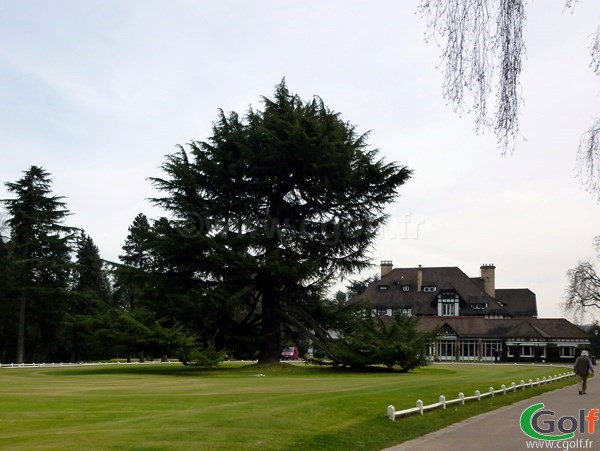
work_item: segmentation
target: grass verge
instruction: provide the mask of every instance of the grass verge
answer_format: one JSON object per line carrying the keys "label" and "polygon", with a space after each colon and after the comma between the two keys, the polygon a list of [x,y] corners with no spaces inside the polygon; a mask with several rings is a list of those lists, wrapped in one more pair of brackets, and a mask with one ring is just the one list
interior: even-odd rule
{"label": "grass verge", "polygon": [[487,365],[434,365],[405,374],[393,372],[359,372],[286,364],[269,367],[225,364],[218,368],[206,370],[170,365],[135,365],[62,368],[0,369],[0,447],[7,449],[91,449],[156,450],[160,449],[245,450],[376,450],[395,445],[470,417],[541,393],[575,383],[572,379],[449,408],[403,418],[393,422],[386,418],[386,407],[391,404],[400,409],[414,406],[416,399],[422,399],[426,405],[435,402],[441,394],[453,399],[460,391],[470,396],[477,388],[484,393],[488,388],[568,371],[549,366]]}

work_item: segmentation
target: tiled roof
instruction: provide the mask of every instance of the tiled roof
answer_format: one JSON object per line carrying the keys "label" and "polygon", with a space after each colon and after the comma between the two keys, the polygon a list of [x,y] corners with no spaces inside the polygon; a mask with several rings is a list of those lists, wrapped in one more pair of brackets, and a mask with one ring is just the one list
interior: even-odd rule
{"label": "tiled roof", "polygon": [[[457,267],[426,267],[420,269],[422,273],[422,286],[436,286],[436,292],[417,291],[417,284],[419,268],[396,268],[379,280],[370,284],[366,290],[360,297],[369,300],[372,306],[411,308],[414,315],[436,315],[435,300],[442,290],[454,290],[460,297],[460,307],[461,315],[478,315],[491,314],[508,315],[509,313],[496,299],[490,296],[484,291],[482,279],[469,277]],[[473,309],[470,304],[481,303],[487,304],[486,309]],[[408,291],[403,291],[403,286],[408,286]],[[381,287],[387,287],[383,291]],[[535,301],[535,295],[530,292],[533,296]]]}
{"label": "tiled roof", "polygon": [[588,339],[588,333],[564,318],[552,319],[528,318],[486,319],[482,317],[419,317],[418,321],[419,329],[423,331],[434,331],[439,330],[446,325],[456,332],[459,337],[466,338],[543,338]]}
{"label": "tiled roof", "polygon": [[526,289],[495,289],[495,298],[500,301],[513,317],[532,316],[537,316],[537,306],[535,293],[530,290],[525,288]]}

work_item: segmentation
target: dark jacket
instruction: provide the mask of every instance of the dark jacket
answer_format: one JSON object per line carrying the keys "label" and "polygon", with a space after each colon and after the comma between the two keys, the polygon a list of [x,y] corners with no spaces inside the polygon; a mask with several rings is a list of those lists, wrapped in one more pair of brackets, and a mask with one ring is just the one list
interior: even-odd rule
{"label": "dark jacket", "polygon": [[575,373],[580,376],[587,376],[590,371],[594,372],[593,371],[590,359],[586,356],[579,356],[576,360],[573,368]]}

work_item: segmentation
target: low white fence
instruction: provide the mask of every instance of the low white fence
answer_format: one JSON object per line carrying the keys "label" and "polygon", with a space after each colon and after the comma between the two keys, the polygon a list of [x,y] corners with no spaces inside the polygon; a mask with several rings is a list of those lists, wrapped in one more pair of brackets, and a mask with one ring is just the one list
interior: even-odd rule
{"label": "low white fence", "polygon": [[120,361],[112,362],[90,362],[70,363],[66,362],[62,363],[30,363],[16,364],[12,363],[8,364],[0,364],[0,368],[24,368],[47,367],[79,366],[87,366],[110,365],[135,365],[158,364],[165,364],[176,363],[180,364],[182,362],[176,361],[170,361],[148,360],[144,362],[135,361],[129,362]]}
{"label": "low white fence", "polygon": [[537,378],[535,382],[531,379],[526,383],[523,379],[518,386],[514,381],[507,387],[504,383],[499,390],[490,387],[487,392],[481,393],[478,389],[473,396],[466,396],[461,392],[456,399],[447,400],[445,396],[441,395],[437,403],[426,405],[420,400],[416,400],[416,407],[397,411],[393,405],[388,406],[387,411],[387,416],[394,422],[396,418],[419,412],[422,416],[424,411],[439,408],[445,409],[447,405],[458,404],[464,405],[465,401],[474,400],[479,400],[485,397],[493,397],[497,394],[505,394],[510,391],[514,392],[518,389],[525,390],[526,387],[532,387],[561,380],[565,378],[576,376],[573,372],[560,373],[562,374],[541,378]]}

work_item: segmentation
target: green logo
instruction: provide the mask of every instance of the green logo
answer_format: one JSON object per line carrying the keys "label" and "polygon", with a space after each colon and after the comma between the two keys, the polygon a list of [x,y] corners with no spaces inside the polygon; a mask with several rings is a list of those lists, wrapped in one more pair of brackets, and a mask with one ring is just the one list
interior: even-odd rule
{"label": "green logo", "polygon": [[[542,410],[545,406],[542,402],[529,407],[523,411],[520,417],[520,426],[523,433],[532,438],[540,440],[554,441],[559,440],[567,440],[572,438],[576,435],[572,432],[576,429],[577,425],[571,421],[567,428],[564,419],[575,420],[573,417],[561,417],[558,422],[553,419],[555,412],[550,410]],[[549,435],[557,430],[563,434],[560,435]],[[547,419],[542,419],[542,417],[552,417]]]}

